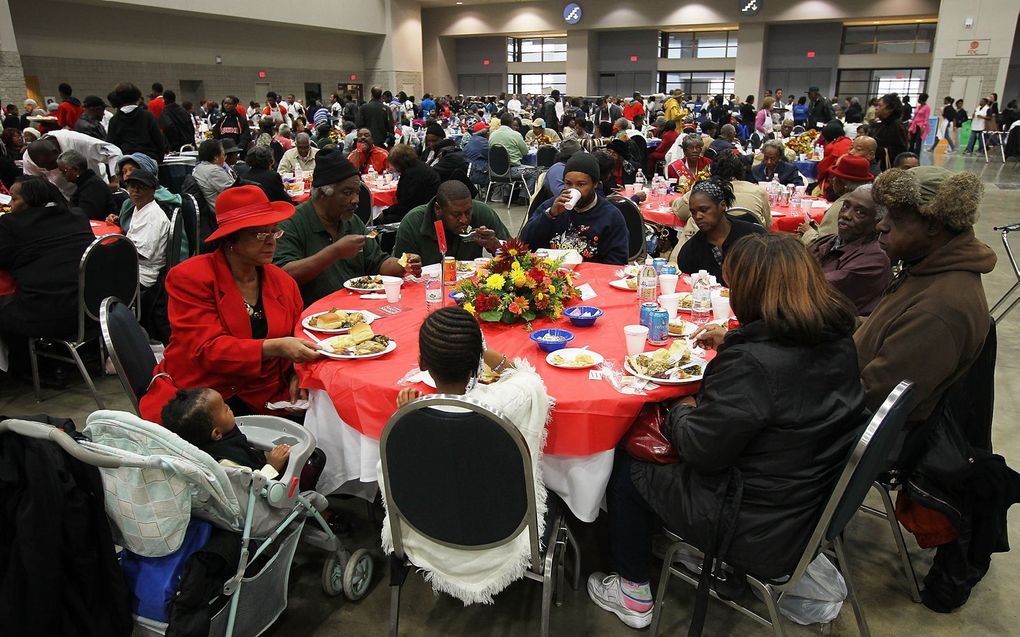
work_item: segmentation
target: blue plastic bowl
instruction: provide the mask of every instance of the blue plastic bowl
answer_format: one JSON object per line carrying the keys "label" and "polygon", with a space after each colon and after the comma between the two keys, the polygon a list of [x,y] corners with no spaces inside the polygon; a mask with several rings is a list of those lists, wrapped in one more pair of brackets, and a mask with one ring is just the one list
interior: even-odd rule
{"label": "blue plastic bowl", "polygon": [[[567,330],[555,328],[551,328],[534,331],[529,338],[538,345],[540,349],[546,352],[552,352],[564,348],[571,341],[575,338],[574,334]],[[556,340],[543,340],[548,337],[556,337]]]}
{"label": "blue plastic bowl", "polygon": [[449,298],[459,305],[463,304],[465,300],[465,293],[458,291],[453,291],[448,294]]}
{"label": "blue plastic bowl", "polygon": [[575,327],[589,327],[593,326],[597,319],[603,315],[604,311],[599,308],[592,306],[574,306],[565,310],[564,313]]}

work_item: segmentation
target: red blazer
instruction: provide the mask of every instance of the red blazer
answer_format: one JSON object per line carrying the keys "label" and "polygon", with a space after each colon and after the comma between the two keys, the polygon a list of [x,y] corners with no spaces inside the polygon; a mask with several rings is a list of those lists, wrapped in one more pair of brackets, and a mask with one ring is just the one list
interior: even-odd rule
{"label": "red blazer", "polygon": [[[163,360],[154,370],[155,374],[166,373],[173,383],[157,380],[140,402],[142,418],[159,423],[159,413],[178,388],[212,387],[227,399],[236,396],[258,413],[270,413],[265,408],[266,401],[289,400],[288,383],[293,366],[291,361],[275,358],[262,360],[262,340],[252,339],[250,322],[244,303],[221,248],[214,253],[194,257],[173,268],[167,275],[168,309],[172,335]],[[291,336],[304,308],[299,289],[293,278],[275,265],[262,266],[262,302],[268,325],[268,338]]]}
{"label": "red blazer", "polygon": [[831,168],[834,167],[837,159],[851,150],[852,142],[847,136],[842,136],[824,145],[824,156],[818,165],[817,172],[817,180],[822,191],[824,193],[827,186]]}

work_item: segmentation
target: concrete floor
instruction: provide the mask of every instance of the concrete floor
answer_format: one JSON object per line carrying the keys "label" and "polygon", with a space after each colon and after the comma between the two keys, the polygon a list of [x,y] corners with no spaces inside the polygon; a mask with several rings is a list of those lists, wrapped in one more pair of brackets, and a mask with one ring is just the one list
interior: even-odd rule
{"label": "concrete floor", "polygon": [[[847,533],[851,567],[873,635],[983,636],[1020,634],[1020,605],[1016,605],[1020,586],[1014,574],[1020,571],[1020,554],[1014,552],[995,556],[990,570],[963,609],[948,615],[938,615],[910,601],[887,526],[877,519],[858,515],[851,523]],[[289,608],[267,634],[272,637],[330,637],[385,634],[387,627],[389,597],[384,560],[377,561],[376,586],[364,600],[354,603],[324,596],[320,588],[322,555],[302,547],[291,572]],[[464,607],[452,598],[434,595],[420,576],[411,575],[404,589],[401,622],[403,636],[471,635],[476,636],[524,635],[537,633],[541,586],[531,581],[518,582],[498,597],[494,606]],[[991,305],[1016,281],[994,226],[1020,221],[1020,166],[938,154],[933,161],[954,171],[965,170],[979,175],[987,186],[977,233],[1001,256],[998,266],[983,282]],[[995,448],[1015,468],[1020,469],[1020,436],[1016,427],[1020,406],[1020,359],[1020,313],[1018,309],[1000,324],[994,438]],[[30,385],[8,378],[0,387],[0,414],[15,415],[38,413],[71,417],[80,427],[95,405],[82,384],[61,392],[49,391],[41,405],[32,398]],[[551,631],[553,635],[625,635],[632,632],[613,616],[596,608],[588,599],[583,586],[577,592],[567,588],[563,606],[552,610]],[[574,522],[572,526],[582,545],[582,576],[608,567],[604,518],[590,525]],[[718,604],[711,603],[705,636],[770,635],[769,630]],[[675,579],[670,587],[662,634],[686,634],[694,591]],[[353,548],[377,546],[377,538],[362,501],[346,500],[334,503],[348,513],[358,530],[346,542]],[[853,614],[848,604],[833,623],[824,626],[788,627],[789,635],[857,635]],[[106,377],[97,382],[109,408],[129,407],[116,378]],[[518,229],[525,208],[495,206],[513,233]],[[930,564],[931,554],[916,547],[907,533],[916,570],[923,576]],[[1014,516],[1009,529],[1020,532],[1020,523]],[[930,164],[932,156],[925,154],[923,161]],[[1014,246],[1020,250],[1020,233]]]}

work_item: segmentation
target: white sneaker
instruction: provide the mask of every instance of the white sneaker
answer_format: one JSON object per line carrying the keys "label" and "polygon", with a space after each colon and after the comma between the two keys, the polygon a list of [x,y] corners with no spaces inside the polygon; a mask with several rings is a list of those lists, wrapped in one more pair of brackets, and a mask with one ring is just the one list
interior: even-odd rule
{"label": "white sneaker", "polygon": [[587,590],[590,597],[595,604],[604,610],[614,613],[623,623],[632,628],[639,629],[644,628],[650,625],[653,617],[653,608],[643,613],[626,608],[619,575],[596,572],[589,576],[587,583]]}

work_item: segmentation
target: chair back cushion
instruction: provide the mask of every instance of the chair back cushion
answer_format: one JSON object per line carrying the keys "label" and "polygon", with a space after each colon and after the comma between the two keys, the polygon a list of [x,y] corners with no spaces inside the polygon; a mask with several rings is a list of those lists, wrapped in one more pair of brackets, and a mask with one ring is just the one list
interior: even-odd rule
{"label": "chair back cushion", "polygon": [[426,407],[408,413],[392,423],[380,450],[386,459],[390,513],[396,509],[403,520],[422,534],[437,542],[467,547],[480,547],[507,541],[516,536],[527,515],[528,507],[527,487],[530,473],[527,469],[526,457],[508,432],[499,424],[476,412],[454,412]]}
{"label": "chair back cushion", "polygon": [[130,304],[134,301],[139,282],[137,252],[133,243],[123,235],[110,235],[96,239],[86,250],[82,258],[80,274],[81,301],[86,318],[98,321],[101,303],[108,297],[114,297]]}
{"label": "chair back cushion", "polygon": [[508,151],[502,145],[492,145],[489,149],[489,162],[490,178],[495,177],[504,177],[508,175],[510,171],[510,163]]}
{"label": "chair back cushion", "polygon": [[109,298],[104,301],[104,311],[101,316],[105,341],[118,373],[123,375],[123,379],[130,388],[136,403],[147,390],[151,381],[156,364],[156,360],[149,343],[148,337],[137,320],[134,313],[126,305],[114,298]]}

